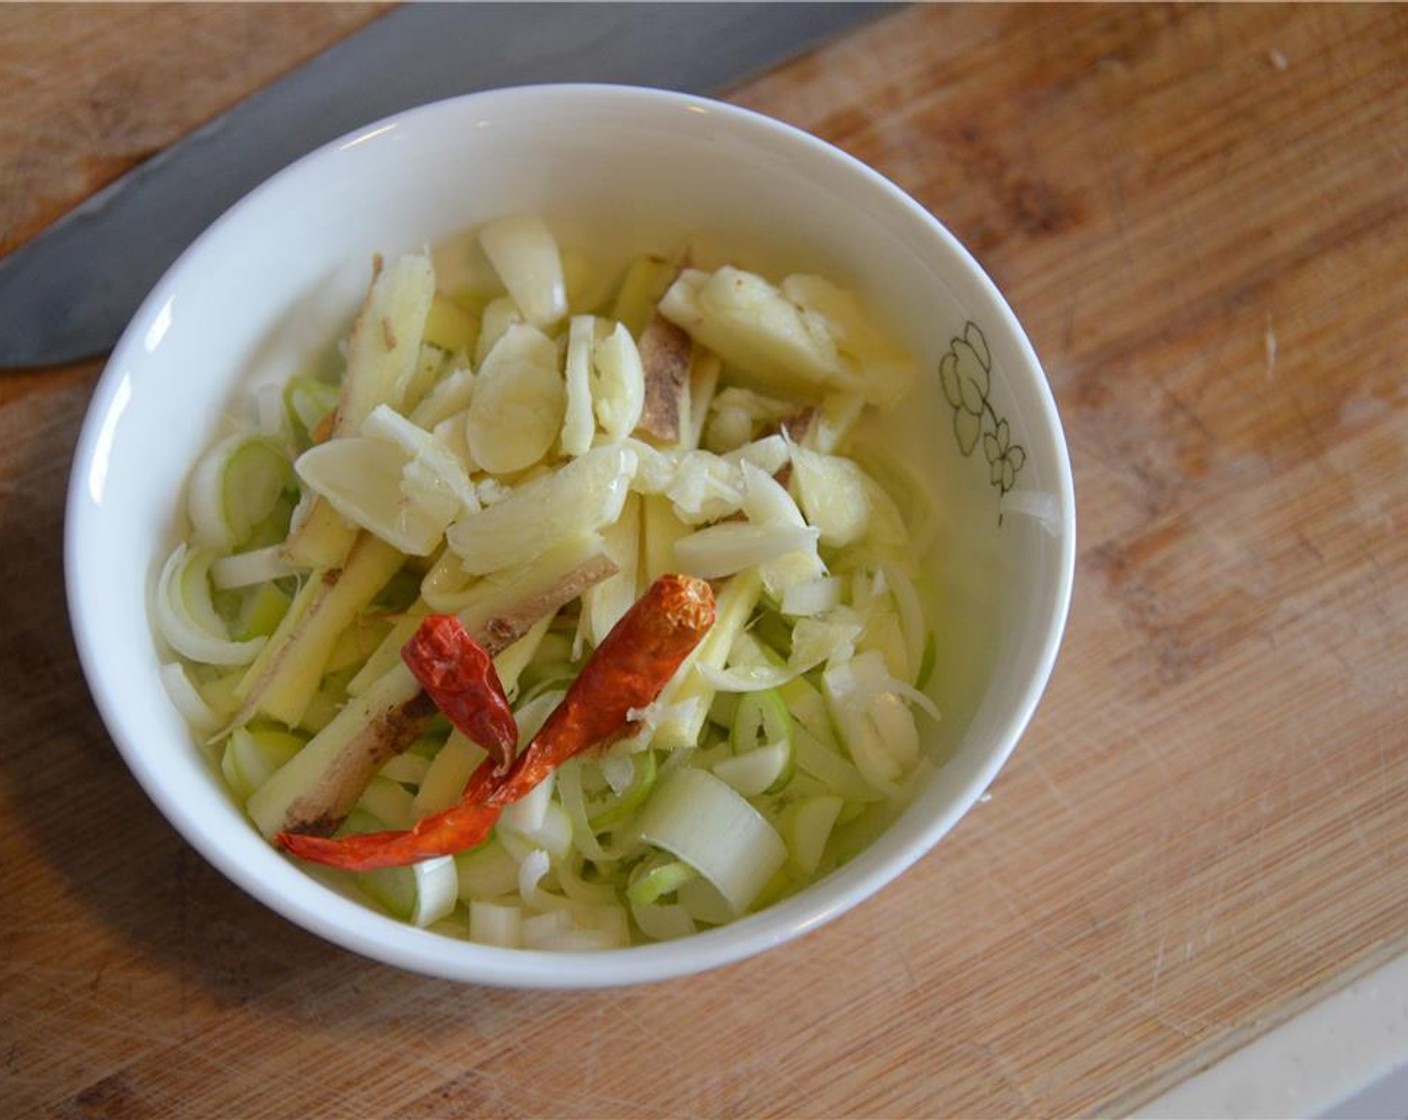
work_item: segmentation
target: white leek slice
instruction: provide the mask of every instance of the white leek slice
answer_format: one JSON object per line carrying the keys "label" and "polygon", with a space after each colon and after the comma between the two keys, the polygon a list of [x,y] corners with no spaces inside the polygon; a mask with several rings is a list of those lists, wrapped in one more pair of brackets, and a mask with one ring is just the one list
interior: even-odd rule
{"label": "white leek slice", "polygon": [[744,666],[732,666],[723,668],[703,664],[698,669],[700,675],[716,689],[730,693],[750,693],[779,688],[806,670],[788,665],[773,665],[766,662]]}
{"label": "white leek slice", "polygon": [[882,656],[888,671],[894,679],[907,683],[915,679],[918,664],[911,664],[897,611],[890,596],[885,595],[872,604],[866,613],[865,633],[857,644],[857,649],[861,651],[877,650]]}
{"label": "white leek slice", "polygon": [[272,440],[256,433],[240,433],[221,440],[201,458],[191,476],[187,506],[193,529],[192,541],[197,545],[217,550],[230,550],[247,540],[253,529],[270,514],[282,493],[295,485],[288,457]]}
{"label": "white leek slice", "polygon": [[289,433],[288,415],[283,405],[281,386],[274,382],[267,382],[253,388],[251,392],[254,416],[254,427],[257,432],[278,441],[285,439]]}
{"label": "white leek slice", "polygon": [[525,836],[532,835],[542,828],[545,822],[552,799],[556,775],[551,773],[524,796],[504,809],[499,819],[499,825]]}
{"label": "white leek slice", "polygon": [[619,518],[636,465],[635,454],[621,446],[604,446],[595,449],[554,472],[517,487],[508,498],[452,524],[446,532],[447,541],[469,574],[486,574],[529,562],[565,537],[594,532]]}
{"label": "white leek slice", "polygon": [[[886,565],[882,570],[896,606],[908,664],[916,677],[924,660],[925,646],[930,636],[924,620],[924,612],[917,589],[907,573],[895,565]],[[915,683],[915,677],[911,676],[909,683]]]}
{"label": "white leek slice", "polygon": [[339,394],[337,387],[307,376],[294,376],[285,386],[283,395],[286,411],[294,426],[302,429],[302,434],[311,433],[322,424],[337,406]]}
{"label": "white leek slice", "polygon": [[886,564],[908,572],[917,571],[916,559],[920,554],[911,541],[904,517],[892,497],[869,476],[865,476],[864,484],[869,508],[869,518],[864,546],[866,550],[876,555]]}
{"label": "white leek slice", "polygon": [[638,758],[645,756],[645,751],[628,754],[609,754],[600,760],[599,765],[601,774],[615,795],[620,796],[631,786],[635,777]]}
{"label": "white leek slice", "polygon": [[560,440],[563,454],[574,457],[580,456],[590,449],[595,432],[595,425],[591,393],[591,375],[592,351],[595,339],[595,318],[588,315],[573,316],[570,322],[565,362],[565,380],[566,402]]}
{"label": "white leek slice", "polygon": [[[754,524],[807,527],[802,513],[785,488],[769,474],[746,459],[739,464],[745,487],[745,495],[742,510]],[[817,552],[818,537],[814,537],[806,545],[763,563],[760,573],[765,587],[774,598],[779,598],[791,586],[812,581],[826,574],[826,569]]]}
{"label": "white leek slice", "polygon": [[466,900],[495,898],[516,892],[518,886],[519,864],[496,840],[490,840],[466,852],[459,853],[454,856],[457,872],[459,897]]}
{"label": "white leek slice", "polygon": [[690,863],[676,860],[657,864],[634,879],[626,890],[626,897],[630,902],[641,905],[652,904],[662,897],[674,894],[684,884],[698,877],[699,873]]}
{"label": "white leek slice", "polygon": [[356,803],[357,807],[369,813],[389,827],[395,829],[409,829],[415,822],[414,797],[400,784],[378,776],[374,776]]}
{"label": "white leek slice", "polygon": [[533,830],[521,832],[501,821],[496,833],[499,840],[510,853],[523,857],[532,849],[542,850],[559,862],[567,857],[572,847],[572,823],[566,812],[559,803],[549,801],[544,811],[541,826]]}
{"label": "white leek slice", "polygon": [[471,901],[469,907],[469,939],[477,943],[507,948],[518,948],[522,946],[522,909],[515,905],[481,901],[476,899]]}
{"label": "white leek slice", "polygon": [[853,760],[864,776],[879,788],[898,782],[917,760],[919,749],[918,735],[912,716],[900,697],[919,703],[936,718],[938,713],[929,698],[890,676],[880,652],[872,650],[860,654],[848,661],[830,665],[823,674],[823,689],[829,710]]}
{"label": "white leek slice", "polygon": [[558,364],[557,346],[539,330],[526,324],[511,326],[489,352],[479,370],[466,418],[466,434],[471,456],[480,467],[495,474],[514,473],[536,464],[547,453],[561,432],[566,406],[566,389]]}
{"label": "white leek slice", "polygon": [[835,576],[822,576],[813,579],[795,583],[787,587],[783,593],[780,608],[783,614],[794,617],[811,617],[824,613],[841,604],[845,581]]}
{"label": "white leek slice", "polygon": [[624,907],[615,904],[607,906],[574,906],[569,909],[552,911],[525,919],[523,923],[523,945],[527,948],[558,951],[593,951],[624,947],[629,944],[629,928]]}
{"label": "white leek slice", "polygon": [[561,256],[556,242],[546,224],[539,218],[529,215],[518,215],[497,220],[485,226],[480,233],[481,245],[508,292],[523,313],[527,321],[537,327],[548,327],[562,318],[567,312],[567,295]]}
{"label": "white leek slice", "polygon": [[793,750],[791,742],[785,739],[719,760],[712,768],[712,772],[744,797],[755,797],[767,792],[777,792],[793,772]]}
{"label": "white leek slice", "polygon": [[[595,830],[611,830],[624,828],[649,795],[657,776],[657,767],[654,753],[649,750],[640,750],[633,754],[602,760],[601,769],[616,796],[605,803],[591,806],[588,811],[591,828]],[[611,775],[612,764],[627,764],[626,779],[624,783]],[[617,744],[617,750],[628,744]]]}
{"label": "white leek slice", "polygon": [[304,740],[292,734],[274,729],[263,729],[252,731],[246,728],[236,728],[228,738],[221,759],[221,770],[232,790],[243,799],[247,799],[304,745]]}
{"label": "white leek slice", "polygon": [[936,721],[941,718],[939,710],[929,696],[890,675],[882,655],[877,651],[868,651],[856,656],[847,666],[854,676],[861,695],[868,699],[880,694],[891,692],[914,704]]}
{"label": "white leek slice", "polygon": [[576,858],[569,857],[555,869],[557,880],[564,894],[573,902],[589,906],[614,905],[618,903],[618,887],[613,883],[589,883],[579,874],[578,867],[581,861]]}
{"label": "white leek slice", "polygon": [[645,400],[645,379],[641,358],[635,342],[624,325],[617,323],[609,335],[595,344],[593,352],[592,398],[596,418],[607,439],[615,442],[626,438],[636,427],[640,420]]}
{"label": "white leek slice", "polygon": [[558,787],[560,800],[572,823],[573,846],[585,857],[597,861],[605,861],[609,855],[599,842],[589,821],[581,780],[581,760],[570,760],[558,770]]}
{"label": "white leek slice", "polygon": [[832,795],[820,795],[801,799],[787,806],[780,822],[781,832],[786,842],[791,860],[805,876],[815,875],[822,861],[826,845],[844,804],[842,798]]}
{"label": "white leek slice", "polygon": [[739,522],[725,522],[706,527],[675,542],[675,555],[680,571],[707,579],[718,578],[763,565],[780,557],[814,546],[818,532],[811,527],[780,524],[761,525]]}
{"label": "white leek slice", "polygon": [[706,771],[680,766],[661,782],[643,811],[638,826],[642,838],[690,864],[720,892],[736,916],[745,912],[771,877],[786,862],[787,848],[772,826],[748,802],[724,782]]}
{"label": "white leek slice", "polygon": [[845,617],[839,609],[826,617],[798,619],[792,631],[793,642],[790,663],[795,666],[803,666],[803,671],[823,662],[848,660],[854,655],[855,644],[863,632],[862,622]]}
{"label": "white leek slice", "polygon": [[792,719],[780,694],[774,690],[741,697],[735,707],[730,729],[729,746],[734,755],[741,755],[773,743],[790,741],[793,730]]}
{"label": "white leek slice", "polygon": [[708,879],[700,878],[684,884],[678,892],[679,903],[693,920],[710,925],[720,925],[730,922],[737,916],[731,905]]}
{"label": "white leek slice", "polygon": [[159,677],[167,694],[173,705],[193,731],[200,735],[210,735],[220,729],[224,722],[221,716],[209,704],[191,682],[183,665],[174,661],[163,665],[159,671]]}
{"label": "white leek slice", "polygon": [[295,574],[298,569],[289,562],[280,544],[220,557],[212,562],[210,571],[212,583],[217,589],[232,590],[271,582]]}
{"label": "white leek slice", "polygon": [[858,769],[802,726],[795,726],[793,734],[794,757],[797,769],[812,776],[849,801],[878,801],[887,797],[896,798],[900,795],[899,787],[887,786],[888,792],[879,790],[866,780]]}
{"label": "white leek slice", "polygon": [[418,862],[412,865],[416,886],[415,903],[411,916],[412,923],[418,927],[424,928],[449,915],[456,905],[458,896],[458,881],[453,857],[446,855]]}
{"label": "white leek slice", "polygon": [[[541,882],[550,872],[552,860],[550,854],[542,848],[530,848],[521,854],[518,867],[518,894],[529,908],[539,911],[564,910],[571,902],[564,897],[555,895],[542,889]],[[506,845],[511,855],[514,848]]]}
{"label": "white leek slice", "polygon": [[884,692],[872,698],[866,710],[877,731],[885,743],[890,754],[906,773],[918,761],[920,752],[920,739],[913,712],[895,692]]}
{"label": "white leek slice", "polygon": [[578,932],[572,923],[572,915],[565,910],[549,910],[548,913],[527,917],[522,924],[522,944],[529,950],[555,950],[560,952],[582,947],[573,936]]}
{"label": "white leek slice", "polygon": [[548,949],[561,947],[562,943],[573,931],[572,917],[562,906],[524,917],[521,924],[522,946],[529,949]]}
{"label": "white leek slice", "polygon": [[159,633],[177,653],[194,661],[207,664],[236,666],[251,663],[267,640],[263,636],[240,642],[229,640],[226,626],[211,602],[209,572],[214,554],[204,549],[190,550],[182,543],[173,552],[164,565],[157,584],[154,606],[154,620]]}
{"label": "white leek slice", "polygon": [[655,905],[641,905],[632,903],[630,909],[632,917],[644,935],[655,941],[672,940],[691,935],[697,931],[697,926],[686,908],[679,904]]}

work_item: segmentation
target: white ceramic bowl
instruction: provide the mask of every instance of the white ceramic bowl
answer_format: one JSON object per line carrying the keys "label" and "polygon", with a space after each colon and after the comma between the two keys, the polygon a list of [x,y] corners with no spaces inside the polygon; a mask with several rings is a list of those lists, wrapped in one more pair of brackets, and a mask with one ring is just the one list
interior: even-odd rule
{"label": "white ceramic bowl", "polygon": [[[1037,358],[1008,306],[969,254],[932,216],[884,178],[814,137],[761,116],[700,98],[633,88],[565,85],[500,90],[433,104],[367,127],[304,158],[250,194],[200,237],[157,285],[121,339],[97,388],[78,446],[69,496],[65,563],[72,624],[92,694],[125,761],[162,812],[201,854],[244,889],[304,928],[369,957],[441,977],[505,986],[592,987],[663,979],[721,965],[791,940],[862,901],[928,851],[981,795],[1008,756],[1032,714],[1053,665],[1068,606],[1074,563],[1074,503],[1070,469],[1057,413]],[[555,954],[483,947],[410,927],[321,885],[259,837],[209,768],[162,690],[147,611],[156,573],[178,530],[178,506],[185,476],[242,387],[286,375],[345,327],[365,283],[370,256],[418,247],[511,211],[541,213],[565,242],[610,247],[620,260],[700,232],[745,264],[767,271],[816,271],[856,287],[880,307],[925,369],[918,402],[894,422],[912,443],[912,470],[930,486],[941,538],[935,578],[941,656],[933,692],[945,715],[924,745],[943,764],[898,821],[859,857],[809,889],[753,917],[679,941],[590,954]]]}

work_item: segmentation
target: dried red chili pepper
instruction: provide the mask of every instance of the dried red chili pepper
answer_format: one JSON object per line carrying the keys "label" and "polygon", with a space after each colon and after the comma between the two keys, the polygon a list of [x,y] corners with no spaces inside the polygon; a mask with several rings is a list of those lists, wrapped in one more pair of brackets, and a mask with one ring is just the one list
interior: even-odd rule
{"label": "dried red chili pepper", "polygon": [[517,748],[518,728],[490,654],[471,635],[456,615],[427,615],[411,639],[402,648],[402,658],[433,701],[457,729],[488,752],[498,773],[506,772]]}
{"label": "dried red chili pepper", "polygon": [[437,856],[452,854],[476,846],[488,837],[501,812],[500,806],[486,804],[485,799],[496,780],[491,759],[487,759],[472,775],[459,804],[422,819],[410,830],[372,832],[331,838],[283,832],[274,837],[278,845],[299,858],[350,871],[365,871],[410,864]]}
{"label": "dried red chili pepper", "polygon": [[506,775],[498,775],[493,757],[485,760],[473,774],[458,805],[423,820],[410,830],[372,833],[329,839],[285,833],[277,834],[275,842],[300,858],[355,871],[402,865],[464,850],[486,839],[503,806],[521,798],[564,761],[591,748],[608,743],[628,728],[630,712],[651,703],[715,621],[714,594],[706,581],[685,576],[661,576],[602,641],[525,751],[516,759]]}
{"label": "dried red chili pepper", "polygon": [[715,621],[715,605],[711,587],[704,579],[668,574],[660,577],[618,622],[598,646],[547,721],[489,797],[492,804],[505,805],[520,799],[566,759],[618,737],[628,727],[630,710],[643,708],[654,700]]}

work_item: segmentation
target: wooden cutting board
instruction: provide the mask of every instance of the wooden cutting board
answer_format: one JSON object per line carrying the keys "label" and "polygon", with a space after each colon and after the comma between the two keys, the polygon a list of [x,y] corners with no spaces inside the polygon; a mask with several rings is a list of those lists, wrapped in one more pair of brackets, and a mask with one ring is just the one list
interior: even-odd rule
{"label": "wooden cutting board", "polygon": [[[927,858],[869,904],[778,952],[701,977],[635,990],[569,995],[479,990],[408,975],[329,947],[252,902],[202,862],[160,817],[122,767],[85,693],[66,625],[60,565],[63,485],[97,364],[0,380],[0,1113],[9,1116],[1000,1116],[1123,1112],[1408,945],[1408,55],[1408,10],[1397,7],[977,7],[905,9],[732,92],[731,99],[816,132],[887,174],[949,224],[1004,289],[1046,364],[1070,437],[1081,512],[1078,581],[1065,650],[1036,721],[985,801]],[[371,7],[0,8],[0,250],[13,247],[123,170],[378,13]]]}

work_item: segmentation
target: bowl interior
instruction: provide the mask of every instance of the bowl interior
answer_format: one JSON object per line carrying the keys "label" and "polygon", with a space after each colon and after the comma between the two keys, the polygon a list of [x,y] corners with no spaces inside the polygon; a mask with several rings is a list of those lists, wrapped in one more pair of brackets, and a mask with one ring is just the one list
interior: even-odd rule
{"label": "bowl interior", "polygon": [[[1048,674],[1066,611],[1075,549],[1070,471],[1050,394],[1026,339],[995,290],[960,246],[901,192],[839,152],[774,122],[699,98],[609,87],[540,87],[473,96],[411,112],[328,146],[263,185],[207,232],[158,285],[128,330],[101,381],[79,447],[71,489],[67,564],[71,607],[80,652],[98,705],[129,765],[161,809],[195,846],[240,885],[302,925],[367,955],[426,972],[492,984],[589,986],[661,978],[733,960],[780,942],[850,906],[919,857],[982,793],[1026,724]],[[697,252],[772,273],[815,271],[856,288],[921,362],[918,401],[885,419],[875,465],[933,531],[931,611],[940,642],[933,691],[945,718],[927,734],[926,750],[945,762],[902,817],[863,855],[805,893],[743,922],[679,942],[577,957],[482,948],[403,926],[316,883],[260,840],[205,762],[162,692],[147,610],[155,575],[179,529],[179,506],[188,469],[250,386],[284,378],[317,357],[347,325],[365,286],[371,256],[442,243],[468,227],[513,212],[540,212],[565,245],[612,265],[689,240]]]}

